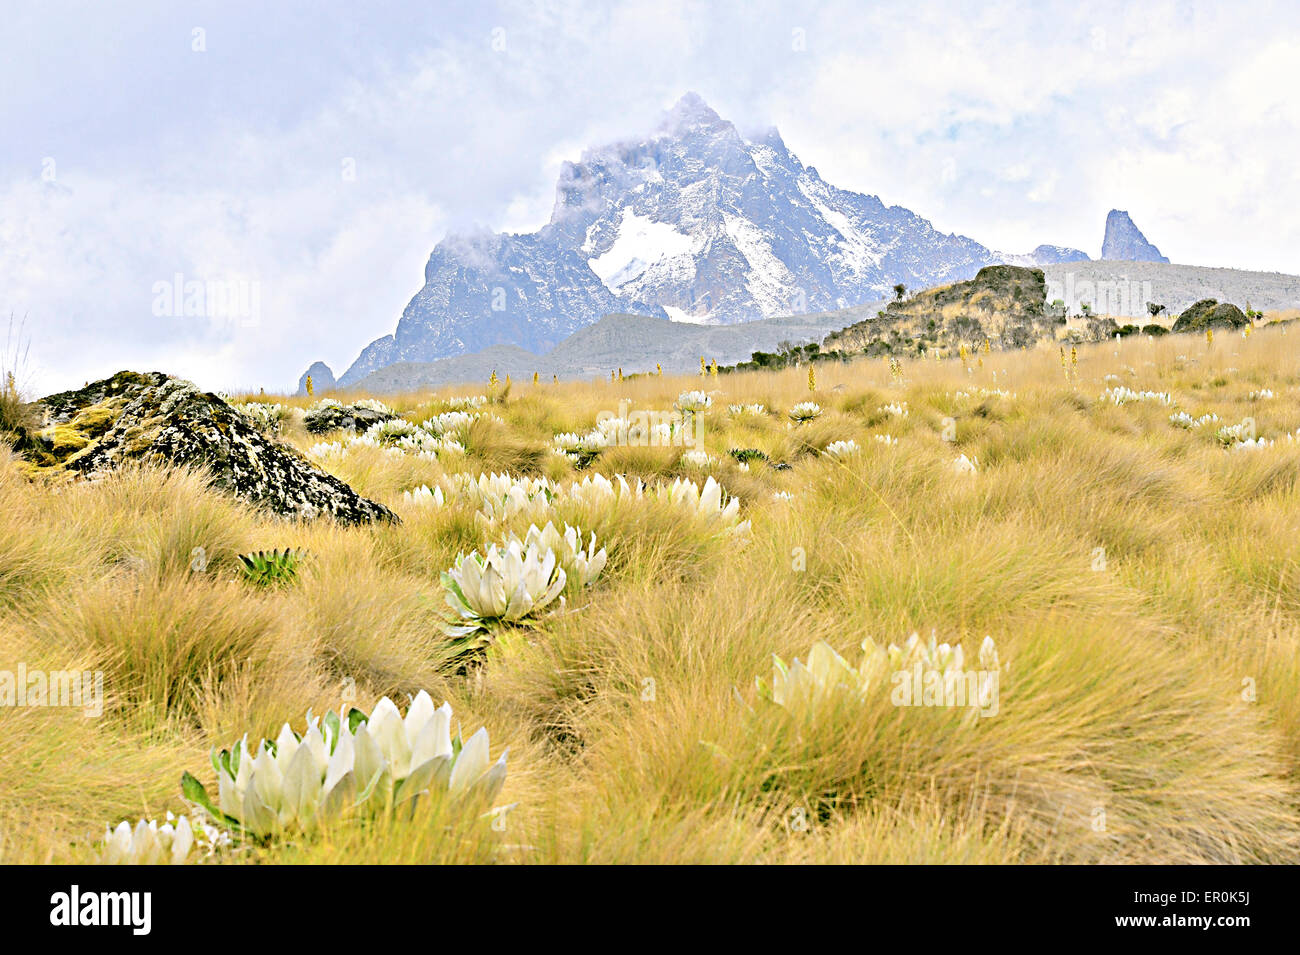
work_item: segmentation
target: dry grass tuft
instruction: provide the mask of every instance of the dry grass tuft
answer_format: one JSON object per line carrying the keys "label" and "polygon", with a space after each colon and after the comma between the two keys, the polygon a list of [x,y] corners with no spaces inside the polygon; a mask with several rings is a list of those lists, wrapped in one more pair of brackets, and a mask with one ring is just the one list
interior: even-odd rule
{"label": "dry grass tuft", "polygon": [[[1178,336],[1083,347],[1069,375],[1054,349],[984,355],[982,367],[905,359],[899,381],[882,360],[817,366],[818,391],[809,394],[806,371],[499,387],[484,414],[457,434],[467,453],[425,458],[360,446],[321,465],[402,514],[401,526],[357,528],[279,523],[221,496],[197,473],[141,468],[86,484],[33,484],[12,456],[0,463],[0,668],[102,670],[106,697],[102,717],[58,707],[0,707],[0,856],[6,861],[87,861],[106,821],[181,808],[176,779],[187,768],[208,781],[207,750],[325,709],[427,690],[451,703],[465,733],[487,725],[495,753],[510,746],[504,828],[426,799],[414,814],[335,826],[314,840],[276,841],[231,857],[244,862],[1227,863],[1300,861],[1300,459],[1295,337],[1261,325],[1249,338]],[[546,475],[562,488],[542,518],[578,524],[609,552],[604,573],[532,623],[505,631],[470,667],[450,656],[440,575],[459,555],[527,529],[532,512],[488,522],[451,489],[450,474]],[[986,634],[1001,654],[997,713],[977,718],[968,708],[894,706],[888,685],[797,717],[759,697],[753,680],[823,640],[855,663],[864,639],[901,644],[912,631],[962,645],[970,660]],[[679,393],[696,388],[714,395],[702,424],[708,467],[684,461],[681,448],[605,447],[582,472],[551,447],[558,431],[588,432],[602,411],[670,410]],[[659,499],[576,503],[562,489],[583,476],[622,474],[654,482],[715,475],[752,525],[748,539]],[[297,582],[264,592],[238,578],[237,553],[289,545],[307,551]],[[446,410],[450,396],[487,393],[484,385],[385,398],[415,423]],[[1249,416],[1271,447],[1225,451],[1214,431]],[[1173,403],[1100,401],[1115,386],[1170,394]],[[406,503],[401,493],[423,484],[446,490],[445,505]],[[1172,411],[1219,415],[1218,423],[1185,430],[1170,425]],[[811,397],[825,412],[796,426],[785,411]],[[853,439],[860,450],[839,459],[822,453],[829,442]],[[320,440],[290,426],[285,439],[305,451]],[[762,451],[743,470],[730,449]],[[767,414],[731,413],[727,405],[758,403]],[[961,454],[977,462],[974,475],[953,470]]]}

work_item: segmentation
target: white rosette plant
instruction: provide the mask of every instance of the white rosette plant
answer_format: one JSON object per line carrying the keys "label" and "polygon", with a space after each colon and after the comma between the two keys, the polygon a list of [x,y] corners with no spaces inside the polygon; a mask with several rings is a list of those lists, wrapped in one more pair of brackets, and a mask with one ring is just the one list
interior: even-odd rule
{"label": "white rosette plant", "polygon": [[459,638],[469,636],[494,623],[515,623],[542,610],[559,596],[566,583],[566,574],[554,551],[535,541],[525,544],[514,537],[503,546],[491,544],[483,556],[476,551],[458,558],[453,567],[441,575],[448,605],[462,622],[445,626],[448,635]]}
{"label": "white rosette plant", "polygon": [[788,413],[788,417],[795,423],[804,423],[812,420],[822,414],[822,408],[815,402],[808,401],[798,403],[791,407]]}
{"label": "white rosette plant", "polygon": [[708,394],[698,389],[681,393],[678,397],[676,403],[676,408],[685,414],[702,412],[710,408],[713,402],[712,397]]}
{"label": "white rosette plant", "polygon": [[596,537],[593,531],[584,545],[581,529],[564,523],[562,532],[549,520],[543,529],[531,524],[522,543],[526,547],[534,546],[555,553],[566,577],[582,587],[590,586],[600,574],[608,559],[604,548],[596,549]]}
{"label": "white rosette plant", "polygon": [[230,748],[212,752],[212,764],[218,779],[218,796],[215,804],[198,778],[186,772],[182,780],[182,793],[191,802],[207,811],[219,824],[251,838],[264,839],[283,832],[311,833],[323,822],[363,808],[377,811],[402,805],[434,790],[461,799],[472,795],[490,803],[503,785],[506,772],[506,754],[490,765],[488,733],[483,727],[464,743],[450,735],[451,709],[447,703],[435,708],[427,692],[421,691],[412,701],[404,718],[389,698],[382,698],[369,715],[353,707],[344,719],[330,711],[322,720],[308,714],[306,732],[299,736],[286,723],[277,737],[250,748],[246,737]]}

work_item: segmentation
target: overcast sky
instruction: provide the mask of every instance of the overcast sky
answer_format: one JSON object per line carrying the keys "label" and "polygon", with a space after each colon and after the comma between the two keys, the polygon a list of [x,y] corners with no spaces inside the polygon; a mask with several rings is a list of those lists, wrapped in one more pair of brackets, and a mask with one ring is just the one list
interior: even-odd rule
{"label": "overcast sky", "polygon": [[[8,3],[0,39],[0,316],[26,317],[29,389],[67,388],[126,367],[181,373],[207,387],[288,389],[311,360],[324,359],[340,374],[368,341],[392,331],[434,245],[451,228],[532,231],[548,219],[558,167],[591,144],[644,135],[683,91],[694,90],[743,130],[776,125],[792,151],[836,186],[876,195],[996,249],[1022,253],[1045,241],[1099,254],[1106,211],[1121,207],[1173,262],[1300,273],[1300,107],[1295,96],[1300,13],[1295,3],[921,3],[544,3],[240,0],[81,2]],[[177,276],[257,290],[259,321],[165,313],[154,293]]]}

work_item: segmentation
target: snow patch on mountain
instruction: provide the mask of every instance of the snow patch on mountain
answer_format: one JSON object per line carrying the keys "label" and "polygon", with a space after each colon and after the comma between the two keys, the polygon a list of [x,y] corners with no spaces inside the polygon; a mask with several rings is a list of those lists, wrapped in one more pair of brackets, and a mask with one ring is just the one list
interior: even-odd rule
{"label": "snow patch on mountain", "polygon": [[1072,262],[1090,261],[1090,257],[1083,251],[1071,248],[1044,244],[1037,247],[1033,252],[1026,254],[1016,254],[999,252],[995,254],[999,263],[1031,268],[1040,268],[1051,265]]}
{"label": "snow patch on mountain", "polygon": [[794,303],[790,299],[790,289],[797,284],[795,277],[785,263],[775,254],[767,237],[756,224],[738,215],[723,214],[726,235],[730,238],[749,266],[745,273],[745,287],[761,312],[766,317],[792,313]]}
{"label": "snow patch on mountain", "polygon": [[625,285],[641,276],[652,266],[669,259],[693,255],[697,241],[668,223],[659,222],[625,208],[621,214],[614,241],[604,253],[589,260],[588,264],[607,288],[616,293]]}
{"label": "snow patch on mountain", "polygon": [[689,313],[682,309],[671,306],[663,306],[669,317],[670,321],[678,323],[705,325],[710,324],[707,315],[702,316]]}
{"label": "snow patch on mountain", "polygon": [[882,257],[882,251],[869,234],[853,223],[845,213],[833,207],[825,183],[802,175],[797,184],[799,189],[808,199],[824,220],[836,231],[837,235],[832,241],[836,247],[832,257],[855,275],[863,275],[879,268]]}

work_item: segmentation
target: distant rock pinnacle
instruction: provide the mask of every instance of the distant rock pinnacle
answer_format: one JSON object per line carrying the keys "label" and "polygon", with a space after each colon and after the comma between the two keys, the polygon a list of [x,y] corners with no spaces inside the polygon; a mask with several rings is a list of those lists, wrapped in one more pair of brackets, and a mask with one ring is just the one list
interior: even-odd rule
{"label": "distant rock pinnacle", "polygon": [[1158,248],[1149,242],[1133,222],[1126,211],[1118,210],[1111,210],[1107,217],[1101,256],[1102,260],[1169,262],[1168,258],[1162,256]]}

